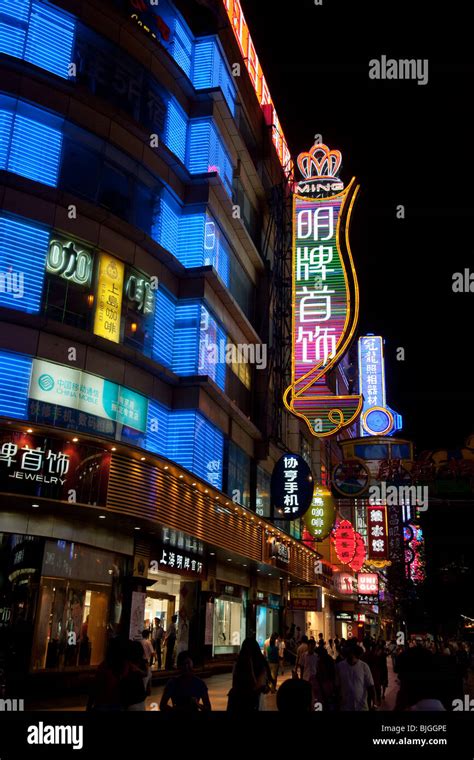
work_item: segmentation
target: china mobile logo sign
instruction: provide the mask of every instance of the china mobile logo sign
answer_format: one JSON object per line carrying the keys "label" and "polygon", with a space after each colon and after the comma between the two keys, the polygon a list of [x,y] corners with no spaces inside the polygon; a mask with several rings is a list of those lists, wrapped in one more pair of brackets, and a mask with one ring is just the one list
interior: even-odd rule
{"label": "china mobile logo sign", "polygon": [[369,504],[376,505],[382,503],[388,506],[408,505],[409,504],[416,507],[420,511],[427,511],[429,502],[428,486],[402,486],[388,485],[385,481],[378,485],[373,485],[369,487]]}

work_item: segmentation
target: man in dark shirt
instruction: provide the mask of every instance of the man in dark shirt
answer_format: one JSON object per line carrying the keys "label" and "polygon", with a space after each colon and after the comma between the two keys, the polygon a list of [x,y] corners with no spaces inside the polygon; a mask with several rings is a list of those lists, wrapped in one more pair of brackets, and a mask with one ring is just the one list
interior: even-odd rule
{"label": "man in dark shirt", "polygon": [[178,655],[177,662],[177,666],[180,671],[179,675],[171,679],[167,683],[160,702],[160,710],[168,710],[173,709],[167,704],[171,701],[174,709],[184,712],[196,712],[200,710],[210,711],[212,709],[208,693],[208,689],[203,680],[193,674],[193,663],[188,651],[183,651]]}

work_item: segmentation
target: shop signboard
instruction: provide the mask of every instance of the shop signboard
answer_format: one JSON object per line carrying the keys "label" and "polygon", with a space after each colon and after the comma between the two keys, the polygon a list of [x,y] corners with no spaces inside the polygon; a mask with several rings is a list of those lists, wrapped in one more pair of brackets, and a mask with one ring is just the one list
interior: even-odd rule
{"label": "shop signboard", "polygon": [[98,376],[75,368],[38,359],[33,360],[29,391],[29,398],[34,400],[75,410],[86,416],[90,415],[119,423],[142,432],[146,431],[148,400],[143,395]]}
{"label": "shop signboard", "polygon": [[378,562],[386,562],[388,559],[388,536],[387,509],[386,505],[380,505],[376,506],[367,506],[368,544],[368,559]]}
{"label": "shop signboard", "polygon": [[283,569],[287,569],[290,562],[290,547],[285,543],[274,538],[270,538],[267,543],[268,551],[268,557],[275,565],[275,566]]}
{"label": "shop signboard", "polygon": [[207,576],[207,568],[203,556],[198,556],[193,554],[186,550],[181,549],[162,543],[158,543],[153,546],[149,566],[149,576],[155,576],[162,572],[168,572],[197,579],[205,579]]}
{"label": "shop signboard", "polygon": [[328,489],[317,484],[314,489],[312,502],[310,507],[304,516],[304,520],[307,530],[316,541],[323,541],[330,533],[334,525],[336,517],[336,506],[335,501]]}
{"label": "shop signboard", "polygon": [[314,483],[310,468],[301,455],[289,453],[282,456],[276,463],[271,476],[271,499],[274,519],[283,520],[294,520],[303,516],[310,506],[313,497]]}
{"label": "shop signboard", "polygon": [[377,573],[358,573],[357,576],[358,591],[362,594],[373,594],[378,593],[379,589],[379,578]]}
{"label": "shop signboard", "polygon": [[98,505],[106,505],[107,488],[111,455],[101,448],[50,437],[39,436],[10,430],[0,432],[0,487],[3,492],[68,501],[71,502]]}
{"label": "shop signboard", "polygon": [[340,593],[346,595],[351,595],[357,593],[357,583],[356,578],[352,575],[348,573],[344,572],[336,572],[333,576],[332,581],[334,589]]}
{"label": "shop signboard", "polygon": [[320,438],[334,435],[355,421],[362,407],[361,395],[335,394],[328,383],[328,375],[342,359],[352,340],[358,320],[359,298],[357,279],[349,244],[348,233],[352,208],[359,189],[353,178],[346,189],[338,176],[342,160],[341,152],[316,141],[311,149],[298,155],[297,164],[303,179],[294,183],[293,211],[292,304],[292,352],[291,383],[283,395],[284,404],[289,411],[304,421],[313,435]]}
{"label": "shop signboard", "polygon": [[100,253],[96,287],[96,306],[94,318],[94,334],[107,339],[116,343],[120,343],[121,314],[124,280],[124,274],[125,266],[122,262],[106,253]]}
{"label": "shop signboard", "polygon": [[342,612],[336,612],[335,615],[335,619],[339,621],[352,622],[353,620],[353,613],[341,611]]}
{"label": "shop signboard", "polygon": [[358,603],[360,604],[375,605],[378,603],[379,599],[378,594],[358,594]]}
{"label": "shop signboard", "polygon": [[359,377],[359,391],[364,399],[360,422],[360,433],[361,437],[380,435],[391,435],[401,428],[402,422],[400,415],[392,411],[386,404],[386,394],[383,340],[381,336],[367,335],[359,338],[358,349]]}
{"label": "shop signboard", "polygon": [[322,589],[318,586],[297,586],[290,589],[290,598],[288,607],[295,610],[299,609],[309,611],[322,611]]}
{"label": "shop signboard", "polygon": [[84,287],[90,286],[92,276],[94,260],[93,254],[91,250],[76,241],[59,236],[55,234],[51,240],[49,246],[46,263],[46,269],[48,273],[58,276],[65,280]]}

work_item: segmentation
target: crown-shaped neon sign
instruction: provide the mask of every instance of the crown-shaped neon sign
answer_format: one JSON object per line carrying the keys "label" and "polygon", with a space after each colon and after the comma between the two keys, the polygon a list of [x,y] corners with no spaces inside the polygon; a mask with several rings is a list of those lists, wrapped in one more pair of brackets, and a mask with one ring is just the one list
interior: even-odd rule
{"label": "crown-shaped neon sign", "polygon": [[307,180],[311,180],[322,179],[326,180],[331,179],[338,179],[337,175],[341,165],[342,159],[342,155],[339,150],[331,149],[326,145],[321,143],[315,143],[310,151],[302,152],[297,159],[297,164],[302,175]]}

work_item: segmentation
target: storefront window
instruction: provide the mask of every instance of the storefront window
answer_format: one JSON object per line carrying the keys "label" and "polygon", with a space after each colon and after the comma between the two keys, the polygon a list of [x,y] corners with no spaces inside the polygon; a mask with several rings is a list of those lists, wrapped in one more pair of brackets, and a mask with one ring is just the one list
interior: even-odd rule
{"label": "storefront window", "polygon": [[238,653],[245,634],[243,628],[244,624],[243,605],[242,601],[237,598],[233,599],[223,597],[216,599],[214,607],[214,654]]}
{"label": "storefront window", "polygon": [[121,581],[126,569],[126,558],[115,556],[111,553],[65,541],[46,541],[45,546],[31,660],[32,670],[73,668],[83,666],[96,666],[103,660],[109,636],[117,632],[120,622],[122,607]]}

